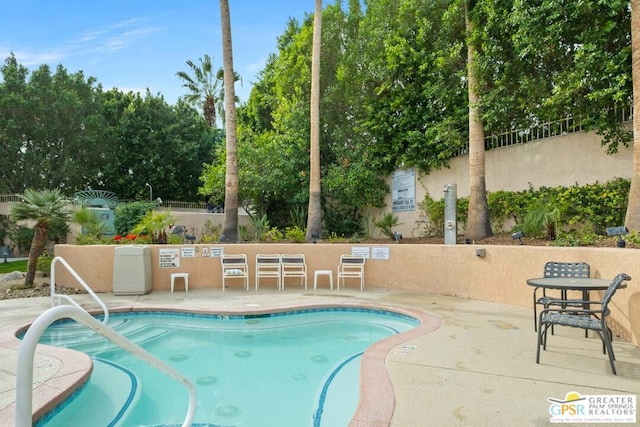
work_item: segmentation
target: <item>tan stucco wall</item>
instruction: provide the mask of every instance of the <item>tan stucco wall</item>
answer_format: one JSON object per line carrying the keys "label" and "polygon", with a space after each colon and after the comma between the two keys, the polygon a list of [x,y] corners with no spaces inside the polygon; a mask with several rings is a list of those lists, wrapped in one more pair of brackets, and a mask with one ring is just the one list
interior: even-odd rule
{"label": "tan stucco wall", "polygon": [[[485,152],[486,188],[491,193],[499,190],[512,191],[521,191],[530,188],[566,186],[590,184],[609,181],[615,178],[631,178],[633,163],[633,148],[621,146],[618,153],[608,156],[601,144],[602,138],[594,133],[577,132],[569,134],[491,150]],[[429,175],[417,175],[415,186],[416,204],[422,202],[428,193],[435,201],[444,198],[443,190],[447,184],[456,184],[458,198],[469,196],[468,154],[451,159],[450,167],[432,171]],[[402,223],[396,229],[406,237],[418,237],[417,229],[422,228],[422,224],[418,223],[418,211],[394,213]],[[389,193],[385,200],[386,207],[382,212],[390,211],[393,196]],[[390,175],[386,180],[390,188],[392,179]],[[374,211],[375,216],[381,216],[381,211]]]}
{"label": "tan stucco wall", "polygon": [[[340,255],[352,252],[353,247],[384,248],[390,253],[388,259],[369,259],[366,263],[366,287],[432,294],[448,295],[532,308],[532,288],[526,285],[526,279],[541,276],[544,263],[548,261],[583,261],[590,264],[592,277],[611,278],[623,271],[634,279],[613,298],[612,310],[616,333],[640,346],[640,250],[633,249],[519,246],[431,245],[398,244],[380,245],[319,244],[247,244],[225,245],[194,245],[198,250],[195,258],[181,258],[179,269],[159,268],[159,249],[173,247],[169,245],[151,245],[152,279],[154,291],[168,291],[170,287],[170,272],[189,272],[189,289],[208,288],[221,288],[221,270],[219,258],[201,257],[203,247],[222,247],[226,254],[243,253],[247,255],[251,274],[255,271],[255,257],[257,253],[306,254],[309,290],[313,288],[313,271],[321,269],[333,270],[335,279]],[[63,257],[88,285],[98,292],[112,292],[113,281],[114,246],[90,246],[56,245],[54,255]],[[76,286],[76,281],[62,266],[56,269],[57,285]],[[476,257],[476,247],[487,250],[484,258]],[[298,286],[298,281],[286,282],[285,291]],[[276,288],[272,281],[261,282],[261,288]],[[250,281],[251,293],[256,288],[253,276]],[[356,282],[346,283],[349,288],[357,287]],[[242,285],[238,279],[236,286],[240,289]]]}

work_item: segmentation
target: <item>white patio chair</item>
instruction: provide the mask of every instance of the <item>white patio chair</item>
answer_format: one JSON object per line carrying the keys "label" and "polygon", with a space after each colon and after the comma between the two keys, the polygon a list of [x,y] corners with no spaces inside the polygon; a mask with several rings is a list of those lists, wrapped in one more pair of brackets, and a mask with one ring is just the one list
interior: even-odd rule
{"label": "white patio chair", "polygon": [[224,292],[226,285],[226,279],[233,279],[242,278],[244,281],[244,285],[247,291],[249,290],[249,272],[246,255],[242,254],[228,255],[224,254],[220,257],[222,269],[222,289]]}
{"label": "white patio chair", "polygon": [[281,284],[282,274],[280,262],[280,255],[276,254],[256,254],[255,287],[256,291],[258,290],[260,278],[275,278],[277,284],[278,290],[282,290]]}
{"label": "white patio chair", "polygon": [[281,270],[282,276],[281,285],[281,289],[284,290],[285,280],[287,278],[300,278],[300,286],[307,289],[307,268],[304,254],[295,254],[293,255],[281,255]]}
{"label": "white patio chair", "polygon": [[338,267],[337,288],[339,291],[341,280],[344,288],[345,286],[345,279],[359,278],[361,291],[364,289],[364,268],[366,259],[364,256],[352,255],[341,255],[340,262]]}

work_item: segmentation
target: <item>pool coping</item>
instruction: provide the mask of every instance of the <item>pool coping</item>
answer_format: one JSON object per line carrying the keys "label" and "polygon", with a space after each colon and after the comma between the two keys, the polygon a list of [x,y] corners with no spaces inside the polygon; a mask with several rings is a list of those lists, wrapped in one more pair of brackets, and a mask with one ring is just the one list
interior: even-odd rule
{"label": "pool coping", "polygon": [[[369,301],[365,302],[321,303],[297,304],[267,308],[220,310],[211,310],[199,308],[182,308],[144,304],[139,302],[110,308],[109,313],[152,312],[190,313],[208,315],[238,315],[283,313],[300,310],[317,310],[339,308],[349,308],[386,311],[411,317],[419,322],[415,328],[386,338],[371,345],[364,353],[361,360],[360,379],[360,393],[358,405],[349,425],[355,427],[389,426],[395,406],[394,390],[386,363],[387,356],[396,347],[416,337],[425,335],[438,329],[442,323],[441,318],[420,309],[394,306]],[[74,392],[88,381],[93,368],[93,363],[90,357],[83,353],[73,350],[46,345],[38,344],[36,354],[46,357],[51,357],[60,361],[61,368],[48,378],[33,387],[33,420],[36,422],[70,397]],[[0,342],[9,340],[12,347],[19,348],[21,341],[18,337],[32,322],[18,322],[0,329]],[[0,412],[10,411],[15,417],[15,402]],[[103,314],[97,310],[90,310],[89,314],[96,315]],[[4,413],[0,419],[8,419],[9,413]]]}

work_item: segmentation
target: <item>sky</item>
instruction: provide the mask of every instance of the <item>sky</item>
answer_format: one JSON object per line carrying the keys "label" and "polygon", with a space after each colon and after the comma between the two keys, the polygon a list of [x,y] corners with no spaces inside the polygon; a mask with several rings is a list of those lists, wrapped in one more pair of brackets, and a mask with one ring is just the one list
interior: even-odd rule
{"label": "sky", "polygon": [[[0,59],[3,63],[13,51],[19,64],[33,70],[46,63],[53,71],[60,63],[70,73],[83,72],[85,76],[94,76],[105,90],[115,87],[125,92],[132,90],[145,93],[147,87],[153,95],[162,94],[168,103],[173,104],[183,95],[187,93],[176,73],[182,70],[193,76],[185,61],[190,60],[197,64],[206,53],[213,58],[214,70],[223,67],[219,1],[213,0],[0,0]],[[307,13],[314,12],[313,0],[229,0],[231,19],[234,69],[243,79],[236,86],[236,94],[243,102],[247,100],[258,73],[262,70],[269,55],[277,51],[277,37],[282,35],[290,18],[294,18],[301,22]]]}

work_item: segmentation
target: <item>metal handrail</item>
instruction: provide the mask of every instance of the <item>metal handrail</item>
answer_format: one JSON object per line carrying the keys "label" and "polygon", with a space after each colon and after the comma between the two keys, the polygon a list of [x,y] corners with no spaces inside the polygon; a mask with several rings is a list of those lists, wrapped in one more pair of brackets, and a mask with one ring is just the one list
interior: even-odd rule
{"label": "metal handrail", "polygon": [[51,323],[59,319],[70,318],[86,326],[137,357],[145,361],[160,371],[170,376],[187,387],[189,394],[189,404],[187,413],[182,426],[187,427],[191,426],[196,408],[197,394],[195,385],[185,376],[153,355],[132,342],[109,327],[104,323],[98,321],[81,308],[65,305],[51,308],[39,316],[28,329],[19,348],[16,378],[16,404],[15,427],[32,427],[33,364],[36,346],[42,335]]}
{"label": "metal handrail", "polygon": [[58,262],[65,266],[72,275],[98,304],[102,308],[104,315],[103,323],[107,324],[109,317],[109,312],[106,305],[67,262],[61,256],[56,256],[52,261],[50,269],[51,285],[50,283],[51,291],[51,299],[52,307],[60,304],[62,298],[72,305],[80,309],[84,310],[74,299],[67,295],[57,294],[55,291],[56,282],[55,277],[55,267]]}

